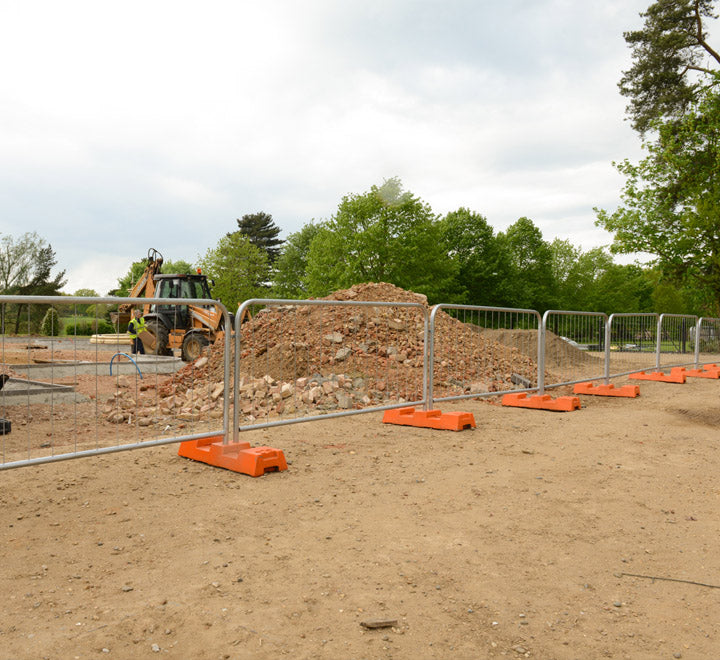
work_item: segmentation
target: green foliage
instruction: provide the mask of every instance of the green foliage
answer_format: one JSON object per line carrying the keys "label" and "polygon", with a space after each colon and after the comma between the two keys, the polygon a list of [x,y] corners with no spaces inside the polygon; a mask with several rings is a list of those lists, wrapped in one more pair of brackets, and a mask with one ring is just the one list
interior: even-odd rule
{"label": "green foliage", "polygon": [[242,218],[237,220],[238,228],[239,232],[247,237],[254,246],[263,250],[267,254],[269,263],[273,265],[280,253],[280,246],[284,242],[278,238],[280,230],[273,220],[272,215],[262,212],[256,213],[243,215]]}
{"label": "green foliage", "polygon": [[441,237],[448,257],[456,263],[457,273],[452,292],[446,302],[498,306],[507,305],[512,298],[509,282],[511,267],[509,254],[505,248],[505,243],[497,238],[485,217],[466,208],[461,208],[447,214],[440,222]]}
{"label": "green foliage", "polygon": [[58,313],[55,307],[50,306],[43,318],[40,328],[41,334],[45,336],[59,336],[62,332],[62,324]]}
{"label": "green foliage", "polygon": [[142,259],[132,262],[128,271],[124,276],[118,279],[118,285],[117,289],[110,291],[109,295],[120,297],[127,297],[129,294],[132,288],[142,275],[148,263],[147,258],[142,258]]}
{"label": "green foliage", "polygon": [[66,321],[64,330],[66,336],[89,336],[95,334],[109,334],[117,332],[112,324],[106,320],[94,318],[83,318],[75,317]]}
{"label": "green foliage", "polygon": [[312,222],[307,224],[299,231],[289,235],[275,264],[273,287],[274,295],[280,298],[297,299],[305,299],[308,295],[306,276],[307,264],[310,245],[320,230],[320,226]]}
{"label": "green foliage", "polygon": [[427,295],[430,300],[435,301],[446,298],[451,290],[455,275],[456,264],[448,258],[443,244],[440,226],[430,207],[409,192],[403,191],[401,182],[397,179],[391,179],[361,195],[351,194],[343,198],[334,217],[320,225],[308,251],[306,280],[308,293],[313,296],[323,296],[336,289],[348,287],[359,282],[386,282]]}
{"label": "green foliage", "polygon": [[109,320],[110,309],[110,305],[101,304],[93,305],[86,306],[85,315],[95,318]]}
{"label": "green foliage", "polygon": [[[53,296],[60,295],[60,290],[65,284],[65,270],[52,277],[52,270],[57,264],[54,250],[48,243],[34,232],[22,234],[17,240],[7,234],[0,239],[0,293],[14,295],[32,295]],[[39,328],[46,307],[34,305],[28,311],[26,304],[11,305],[5,316],[5,328],[10,327],[14,315],[15,334],[19,332],[21,326]]]}
{"label": "green foliage", "polygon": [[174,261],[165,261],[161,267],[162,273],[169,274],[195,274],[196,270],[190,263],[184,260],[178,260]]}
{"label": "green foliage", "polygon": [[[641,16],[646,20],[641,30],[627,32],[623,35],[632,52],[632,67],[624,73],[619,85],[621,93],[630,99],[627,112],[635,129],[642,134],[652,127],[654,121],[680,118],[697,99],[703,84],[713,81],[713,74],[720,63],[720,55],[708,44],[705,20],[715,18],[712,0],[656,0]],[[708,60],[715,68],[708,66]]]}
{"label": "green foliage", "polygon": [[197,260],[204,274],[214,281],[213,296],[221,301],[230,312],[234,312],[244,300],[257,297],[267,297],[267,290],[264,286],[269,276],[269,267],[267,254],[262,250],[252,245],[247,237],[239,232],[233,232],[222,237],[215,248],[208,249],[204,256]]}
{"label": "green foliage", "polygon": [[597,278],[587,294],[584,310],[602,312],[607,314],[616,313],[635,313],[652,312],[652,284],[643,268],[633,264],[627,265],[609,264]]}
{"label": "green foliage", "polygon": [[510,272],[508,279],[513,297],[510,306],[537,310],[541,312],[553,307],[556,299],[556,285],[553,273],[553,252],[550,246],[543,238],[541,232],[529,218],[522,217],[505,231],[497,236],[508,253],[510,261]]}
{"label": "green foliage", "polygon": [[720,176],[720,96],[707,87],[698,100],[680,120],[653,123],[658,133],[656,139],[643,144],[648,156],[636,165],[626,160],[615,167],[626,177],[621,206],[613,213],[596,209],[598,224],[614,234],[613,251],[619,253],[645,252],[654,256],[665,278],[676,283],[690,282],[713,300],[712,313],[717,315],[720,305]]}
{"label": "green foliage", "polygon": [[[73,309],[68,309],[68,313],[74,314],[89,315],[89,308],[96,306],[93,304],[84,305],[80,304],[77,304],[69,306],[65,306]],[[78,290],[71,295],[78,297],[99,297],[99,294],[93,289],[84,288]],[[65,314],[64,309],[61,313]]]}

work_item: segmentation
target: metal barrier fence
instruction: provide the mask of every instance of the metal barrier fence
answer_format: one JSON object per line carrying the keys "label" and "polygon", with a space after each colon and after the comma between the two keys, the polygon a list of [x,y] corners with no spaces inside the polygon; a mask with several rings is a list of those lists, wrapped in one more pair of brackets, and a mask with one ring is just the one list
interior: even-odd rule
{"label": "metal barrier fence", "polygon": [[[241,305],[235,319],[236,344],[233,389],[234,394],[233,441],[237,442],[239,432],[321,419],[326,419],[407,406],[426,406],[428,387],[428,310],[423,304],[410,302],[251,299]],[[251,322],[242,324],[247,312],[260,306]]]}
{"label": "metal barrier fence", "polygon": [[429,383],[428,406],[433,407],[435,401],[444,401],[486,397],[504,393],[534,390],[538,388],[538,366],[542,359],[542,344],[539,340],[540,314],[533,310],[463,305],[435,305],[430,315]]}
{"label": "metal barrier fence", "polygon": [[[221,304],[208,299],[0,296],[0,469],[24,466],[219,436],[228,444],[243,431],[412,406],[434,407],[434,402],[487,397],[513,392],[535,391],[583,381],[615,378],[642,370],[720,361],[720,319],[668,314],[611,314],[550,310],[541,317],[535,310],[459,305],[437,305],[430,311],[424,303],[412,302],[255,299],[243,302],[234,321]],[[143,305],[155,336],[161,339],[147,357],[130,355],[124,323],[102,344],[82,334],[101,325],[108,306]],[[212,319],[212,331],[162,330],[152,315],[162,312],[187,319]],[[186,364],[173,355],[173,348],[194,358]],[[255,317],[243,324],[245,312],[251,310]]]}
{"label": "metal barrier fence", "polygon": [[[199,341],[201,359],[187,365],[172,355],[167,343],[181,338],[172,329],[155,348],[160,355],[131,355],[125,324],[108,338],[109,343],[89,343],[88,328],[102,327],[107,306],[128,305],[165,305],[165,313],[180,314],[216,309],[215,318],[226,328],[233,327],[228,312],[219,302],[205,299],[78,297],[0,296],[0,361],[2,365],[0,400],[0,469],[53,462],[84,456],[103,454],[214,436],[229,433],[229,391],[221,384],[230,380],[231,333],[221,333],[216,344],[215,366],[219,376],[214,380],[207,377],[211,359],[209,347],[203,348],[204,341]],[[38,333],[43,325],[46,333]]]}
{"label": "metal barrier fence", "polygon": [[692,329],[697,330],[698,316],[674,314],[661,314],[658,321],[657,342],[657,354],[656,365],[657,369],[695,364],[695,351],[690,339]]}
{"label": "metal barrier fence", "polygon": [[698,319],[696,328],[690,330],[690,341],[694,351],[695,366],[699,368],[700,364],[704,362],[711,362],[717,360],[720,353],[720,319],[702,317]]}
{"label": "metal barrier fence", "polygon": [[549,310],[543,315],[541,329],[541,341],[543,351],[539,361],[541,378],[538,392],[543,395],[545,387],[556,387],[605,377],[609,350],[606,339],[607,315],[601,313],[574,311]]}
{"label": "metal barrier fence", "polygon": [[611,314],[608,320],[607,343],[610,349],[606,372],[606,383],[612,377],[618,377],[637,372],[656,368],[657,362],[657,334],[659,318],[657,314],[651,313],[632,314],[628,313]]}

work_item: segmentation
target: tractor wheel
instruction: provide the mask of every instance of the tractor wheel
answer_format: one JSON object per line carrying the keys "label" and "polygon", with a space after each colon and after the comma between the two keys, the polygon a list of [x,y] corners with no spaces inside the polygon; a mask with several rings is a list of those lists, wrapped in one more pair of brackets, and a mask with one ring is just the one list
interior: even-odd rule
{"label": "tractor wheel", "polygon": [[172,355],[172,350],[168,348],[168,330],[159,320],[149,320],[146,325],[147,332],[153,335],[155,339],[155,344],[154,348],[146,347],[146,353],[160,356]]}
{"label": "tractor wheel", "polygon": [[182,344],[182,359],[186,362],[192,362],[201,356],[208,345],[209,341],[205,335],[197,332],[186,334]]}

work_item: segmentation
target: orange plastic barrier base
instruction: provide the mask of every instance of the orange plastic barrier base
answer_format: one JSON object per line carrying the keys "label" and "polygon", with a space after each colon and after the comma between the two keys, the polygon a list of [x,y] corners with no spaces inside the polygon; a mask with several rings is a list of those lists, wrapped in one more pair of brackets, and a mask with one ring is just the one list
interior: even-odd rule
{"label": "orange plastic barrier base", "polygon": [[635,373],[630,375],[629,378],[633,379],[646,380],[679,384],[684,384],[686,381],[686,370],[682,367],[675,367],[671,369],[670,375],[663,372],[653,372],[647,373],[643,371]]}
{"label": "orange plastic barrier base", "polygon": [[455,412],[443,413],[439,410],[421,411],[416,411],[414,407],[385,410],[382,422],[386,423],[444,430],[459,431],[476,427],[473,413]]}
{"label": "orange plastic barrier base", "polygon": [[686,369],[685,374],[688,377],[692,377],[714,379],[720,379],[720,371],[717,367],[709,368],[712,365],[704,365],[703,369]]}
{"label": "orange plastic barrier base", "polygon": [[178,455],[215,466],[256,477],[260,476],[269,471],[283,471],[287,469],[287,463],[282,450],[266,447],[256,447],[252,448],[248,442],[231,443],[224,445],[222,441],[222,436],[216,436],[203,439],[184,441],[179,446]]}
{"label": "orange plastic barrier base", "polygon": [[640,395],[640,387],[636,385],[626,385],[617,388],[612,384],[595,384],[591,382],[576,383],[573,390],[575,394],[621,397],[634,398]]}
{"label": "orange plastic barrier base", "polygon": [[565,396],[554,399],[549,394],[527,396],[527,393],[511,393],[503,396],[502,401],[502,406],[520,407],[553,411],[560,412],[568,412],[582,408],[578,397]]}

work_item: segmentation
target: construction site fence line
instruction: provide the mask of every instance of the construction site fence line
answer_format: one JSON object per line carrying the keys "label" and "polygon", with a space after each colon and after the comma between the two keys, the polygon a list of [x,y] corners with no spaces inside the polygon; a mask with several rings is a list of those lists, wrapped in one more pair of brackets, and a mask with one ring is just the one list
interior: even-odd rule
{"label": "construction site fence line", "polygon": [[[29,356],[37,341],[46,343],[50,356],[61,341],[29,332],[44,305],[67,309],[77,331],[81,309],[93,306],[97,324],[102,305],[153,305],[214,307],[222,313],[224,331],[222,342],[222,393],[215,405],[215,417],[202,418],[200,428],[191,428],[196,421],[176,410],[150,428],[139,428],[137,411],[117,426],[117,438],[92,447],[92,431],[87,423],[68,432],[81,404],[94,415],[95,430],[104,423],[100,400],[83,400],[75,393],[68,395],[62,383],[55,384],[55,374],[78,373],[78,363],[61,365],[51,360],[49,382],[13,378],[9,380],[52,386],[41,419],[32,419],[35,399],[22,403],[6,387],[0,391],[0,424],[12,417],[13,430],[0,437],[0,470],[216,437],[226,444],[239,441],[242,432],[352,416],[412,406],[433,410],[437,402],[487,398],[507,393],[536,392],[580,382],[609,380],[649,369],[664,369],[720,362],[720,318],[678,314],[630,313],[609,314],[584,311],[548,310],[543,315],[532,309],[446,304],[429,307],[419,302],[303,300],[259,298],[243,301],[234,317],[219,301],[206,299],[55,296],[0,296],[0,362],[8,345],[26,341]],[[260,418],[249,414],[241,421],[241,374],[253,374],[245,362],[253,356],[249,333],[262,331],[264,319],[272,318],[281,341],[299,337],[300,310],[308,310],[306,322],[319,324],[305,348],[309,364],[321,365],[334,349],[332,337],[347,308],[358,310],[358,324],[339,340],[343,346],[372,345],[373,350],[357,349],[356,364],[378,370],[378,374],[357,371],[369,393],[369,383],[385,378],[383,390],[374,401],[369,395],[350,409],[329,408],[319,414],[317,405],[306,408],[294,407],[288,416]],[[406,346],[413,346],[414,359],[396,357],[401,346],[380,346],[379,320],[398,323],[408,337]],[[181,368],[188,383],[182,392],[191,398],[196,388],[208,388],[207,378],[192,361]],[[124,396],[138,395],[143,373],[125,377]],[[268,357],[275,341],[265,325],[265,346],[255,347],[257,353]],[[96,390],[106,365],[98,360],[93,364]],[[247,327],[243,323],[246,310],[262,308]],[[79,334],[62,336],[77,351]],[[12,323],[28,330],[19,336],[9,334]],[[312,321],[310,309],[322,308],[320,320]],[[345,384],[353,388],[350,366]],[[42,421],[41,431],[34,435],[33,425]],[[116,328],[119,343],[126,328]],[[388,330],[384,342],[396,341]],[[155,410],[161,410],[157,388]],[[159,370],[155,372],[155,385],[161,382]],[[114,392],[119,405],[120,384]],[[148,373],[141,382],[147,389]],[[6,370],[18,365],[4,364]],[[136,435],[143,439],[127,441]]]}

